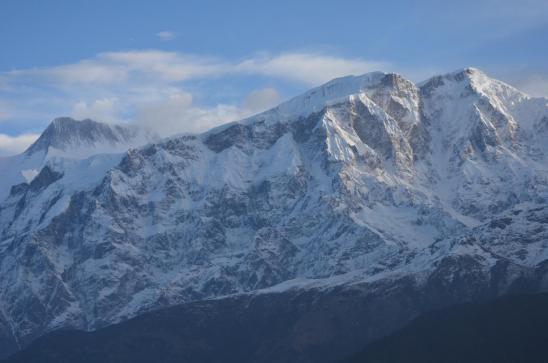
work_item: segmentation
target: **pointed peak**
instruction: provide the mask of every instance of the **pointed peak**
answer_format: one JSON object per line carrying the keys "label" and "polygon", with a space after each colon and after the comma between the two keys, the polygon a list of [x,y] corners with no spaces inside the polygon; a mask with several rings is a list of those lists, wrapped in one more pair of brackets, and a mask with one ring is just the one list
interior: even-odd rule
{"label": "pointed peak", "polygon": [[62,116],[64,117],[58,117],[53,119],[50,123],[51,126],[55,126],[70,125],[81,123],[90,123],[88,122],[97,123],[101,123],[99,122],[88,119],[81,120],[77,120],[67,116]]}
{"label": "pointed peak", "polygon": [[463,71],[468,73],[471,74],[486,74],[483,71],[477,68],[473,67],[468,67],[463,70]]}
{"label": "pointed peak", "polygon": [[70,140],[73,140],[79,136],[79,134],[93,134],[93,130],[96,128],[103,128],[110,129],[108,125],[87,119],[79,121],[69,117],[60,117],[54,119],[48,126],[40,136],[25,152],[28,155],[33,154],[39,151],[47,151],[49,147],[64,149]]}
{"label": "pointed peak", "polygon": [[[262,116],[270,114],[274,114],[278,117],[286,118],[297,117],[320,111],[328,104],[336,100],[360,93],[372,87],[379,85],[381,81],[387,74],[383,72],[372,72],[357,76],[352,75],[333,79],[324,84],[314,88],[281,104],[278,106],[258,116]],[[250,118],[255,120],[255,117]]]}
{"label": "pointed peak", "polygon": [[387,88],[401,90],[405,88],[411,88],[409,87],[416,88],[415,84],[401,75],[396,73],[386,73],[380,81],[381,85]]}
{"label": "pointed peak", "polygon": [[476,68],[472,67],[466,67],[468,68],[463,68],[447,73],[434,76],[419,84],[420,87],[427,85],[436,84],[443,84],[443,81],[461,82],[466,81],[468,82],[475,79],[480,78],[484,78],[488,79],[488,76],[482,71]]}
{"label": "pointed peak", "polygon": [[471,67],[467,67],[444,74],[434,76],[418,84],[418,86],[424,94],[431,94],[436,89],[449,84],[460,84],[464,87],[470,88],[479,83],[487,83],[491,80],[484,72],[476,68]]}
{"label": "pointed peak", "polygon": [[62,129],[66,129],[68,128],[73,130],[77,128],[92,127],[109,127],[109,125],[105,123],[100,122],[89,119],[77,120],[70,117],[58,117],[51,122],[46,130],[50,128],[57,129],[57,130]]}
{"label": "pointed peak", "polygon": [[24,153],[30,155],[39,151],[48,152],[48,148],[52,148],[64,151],[75,148],[92,147],[95,145],[114,145],[127,142],[136,137],[139,130],[134,127],[115,125],[111,125],[91,120],[91,119],[78,120],[68,117],[61,117],[53,120],[40,136]]}
{"label": "pointed peak", "polygon": [[77,120],[70,117],[59,117],[52,120],[48,126],[41,135],[46,135],[53,136],[53,134],[59,136],[64,133],[71,133],[76,132],[81,129],[106,128],[111,128],[108,124],[96,121],[89,119]]}
{"label": "pointed peak", "polygon": [[358,75],[351,75],[335,78],[316,88],[321,88],[333,86],[333,85],[350,84],[369,83],[373,81],[378,80],[387,75],[387,73],[380,71],[369,72],[364,74]]}
{"label": "pointed peak", "polygon": [[462,88],[463,90],[461,94],[477,94],[500,97],[507,99],[511,98],[520,99],[528,96],[521,91],[499,80],[492,78],[480,69],[472,67],[468,67],[444,74],[435,76],[419,84],[419,87],[422,93],[427,95],[442,87],[448,87],[448,90],[453,87]]}
{"label": "pointed peak", "polygon": [[474,67],[465,67],[467,68],[460,69],[453,72],[451,73],[456,74],[461,74],[470,76],[477,75],[485,75],[485,73],[479,69]]}
{"label": "pointed peak", "polygon": [[470,67],[465,68],[457,70],[443,76],[447,79],[451,79],[459,82],[466,81],[471,81],[479,79],[488,79],[489,77],[482,71],[476,68]]}
{"label": "pointed peak", "polygon": [[72,118],[68,117],[57,117],[59,118],[55,118],[50,124],[50,126],[52,126],[56,127],[64,125],[77,123],[83,121],[76,120]]}

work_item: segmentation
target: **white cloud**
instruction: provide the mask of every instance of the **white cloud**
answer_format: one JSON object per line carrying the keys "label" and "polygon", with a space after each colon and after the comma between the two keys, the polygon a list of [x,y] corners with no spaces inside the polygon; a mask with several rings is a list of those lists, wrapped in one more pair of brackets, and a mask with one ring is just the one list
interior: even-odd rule
{"label": "white cloud", "polygon": [[537,75],[517,82],[517,87],[532,96],[539,97],[548,97],[548,77]]}
{"label": "white cloud", "polygon": [[0,76],[6,84],[13,84],[17,82],[21,82],[30,81],[34,82],[38,81],[45,85],[50,86],[68,85],[72,86],[77,83],[89,85],[100,84],[110,84],[127,80],[128,70],[124,65],[105,62],[100,58],[85,60],[76,63],[46,68],[38,68],[18,70],[7,72]]}
{"label": "white cloud", "polygon": [[[230,103],[222,102],[206,106],[195,103],[189,89],[202,93],[221,92],[209,87],[221,77],[250,77],[257,76],[292,82],[305,88],[322,83],[332,78],[349,74],[357,74],[388,67],[386,63],[340,57],[317,53],[293,52],[274,55],[260,54],[237,61],[157,50],[135,50],[101,53],[94,57],[73,63],[51,67],[24,69],[0,73],[0,98],[10,102],[9,110],[0,103],[0,119],[14,120],[17,116],[17,122],[26,122],[33,117],[34,127],[50,118],[68,114],[78,119],[89,118],[107,122],[134,121],[156,125],[164,135],[174,132],[191,131],[201,131],[224,122],[236,120],[276,105],[282,99],[274,88],[259,89],[239,99],[229,95]],[[192,88],[185,86],[194,81]]]}
{"label": "white cloud", "polygon": [[264,111],[273,107],[279,104],[281,100],[281,96],[276,89],[270,87],[251,92],[246,98],[243,104],[244,109],[248,110],[251,112],[259,112]]}
{"label": "white cloud", "polygon": [[40,136],[37,134],[24,134],[16,136],[12,136],[0,133],[0,156],[5,156],[10,155],[17,154],[22,152],[36,140]]}
{"label": "white cloud", "polygon": [[131,84],[137,84],[177,82],[226,73],[226,65],[211,58],[182,55],[178,53],[154,50],[143,50],[139,51],[109,52],[99,54],[94,58],[82,60],[76,63],[46,68],[38,68],[17,70],[0,74],[0,82],[10,85],[27,81],[73,90],[75,86],[92,86],[96,87],[120,84],[124,85]]}
{"label": "white cloud", "polygon": [[157,33],[155,35],[163,41],[167,41],[172,40],[176,38],[176,34],[174,32],[170,31],[161,31]]}
{"label": "white cloud", "polygon": [[180,53],[155,50],[99,53],[95,58],[83,60],[79,62],[55,67],[20,70],[5,73],[3,78],[14,81],[25,79],[40,80],[52,84],[73,86],[78,83],[90,85],[155,82],[178,82],[195,79],[228,75],[260,75],[284,79],[311,85],[316,85],[337,77],[350,74],[359,74],[371,71],[390,68],[388,63],[358,59],[351,59],[320,54],[295,52],[276,55],[261,55],[247,58],[239,62],[230,62],[210,57],[201,57],[185,55]]}
{"label": "white cloud", "polygon": [[286,53],[276,56],[270,56],[250,58],[241,62],[234,67],[233,72],[238,73],[260,74],[273,77],[279,77],[294,81],[301,82],[311,86],[320,84],[337,77],[353,74],[361,74],[377,70],[386,70],[391,67],[387,63],[372,61],[368,61],[361,59],[350,59],[319,54],[305,53]]}
{"label": "white cloud", "polygon": [[183,91],[176,91],[169,95],[164,99],[149,103],[142,106],[137,110],[136,121],[139,124],[152,129],[161,135],[167,136],[183,132],[189,132],[194,133],[201,132],[224,123],[237,120],[250,115],[250,111],[235,105],[228,105],[220,104],[210,107],[201,107],[193,104],[193,99],[191,94]]}
{"label": "white cloud", "polygon": [[[350,74],[360,74],[376,70],[390,71],[395,67],[385,62],[355,58],[348,58],[309,52],[289,52],[278,54],[256,54],[237,61],[156,50],[134,50],[130,51],[100,53],[94,57],[77,62],[53,67],[26,69],[0,73],[0,121],[15,122],[33,122],[32,130],[53,117],[67,114],[79,119],[88,118],[109,122],[128,122],[133,120],[158,127],[163,135],[187,131],[194,132],[201,131],[224,122],[236,120],[275,106],[282,99],[276,89],[270,88],[258,89],[245,96],[222,95],[215,84],[222,77],[232,79],[256,77],[277,82],[284,81],[299,85],[304,89],[320,84],[334,78]],[[513,83],[530,94],[547,96],[548,80],[544,75],[528,78],[522,78]],[[190,91],[197,94],[209,94],[205,99],[212,100],[216,91],[220,99],[230,99],[229,104],[225,101],[204,106],[196,103]],[[437,71],[415,69],[403,73],[418,82]],[[5,127],[0,132],[11,133]]]}
{"label": "white cloud", "polygon": [[130,75],[134,79],[145,79],[149,81],[160,82],[178,82],[193,79],[220,75],[226,72],[227,65],[213,58],[184,55],[178,53],[153,50],[135,51],[103,53],[99,55],[98,61],[121,67],[126,70],[126,74]]}
{"label": "white cloud", "polygon": [[[236,86],[236,92],[217,89],[221,76],[236,82],[244,76],[247,83],[251,76],[277,85],[289,82],[304,89],[323,83],[333,78],[350,74],[360,74],[376,70],[393,70],[393,66],[387,63],[356,58],[348,58],[309,52],[291,52],[273,55],[263,53],[235,61],[156,50],[135,50],[131,51],[101,53],[92,58],[69,64],[46,68],[26,69],[0,73],[0,126],[0,133],[10,134],[9,125],[24,122],[33,130],[42,125],[48,120],[61,115],[69,115],[78,119],[88,118],[108,122],[137,122],[151,127],[164,136],[182,132],[200,132],[223,123],[244,118],[277,105],[282,98],[277,90],[270,87],[257,89],[247,95],[240,95]],[[530,78],[521,78],[512,83],[533,95],[547,95],[548,81],[546,77],[539,76]],[[411,69],[403,73],[417,81],[438,72],[430,70]],[[3,135],[5,145],[21,145],[29,140],[28,136],[17,139]],[[196,102],[195,98],[209,100],[207,105]],[[216,93],[222,101],[213,102]],[[17,146],[10,147],[19,150]]]}
{"label": "white cloud", "polygon": [[120,112],[120,107],[116,98],[101,98],[103,99],[98,99],[91,102],[81,101],[77,102],[73,107],[73,110],[71,116],[77,119],[85,119],[87,118],[96,120],[100,120],[104,122],[116,123],[121,121],[118,116]]}
{"label": "white cloud", "polygon": [[[185,128],[179,124],[188,122],[183,115],[192,104],[192,95],[185,92],[179,91],[174,92],[164,99],[153,102],[148,102],[138,107],[136,118],[136,122],[146,126],[152,128],[161,135],[171,135]],[[193,125],[185,125],[191,129]]]}

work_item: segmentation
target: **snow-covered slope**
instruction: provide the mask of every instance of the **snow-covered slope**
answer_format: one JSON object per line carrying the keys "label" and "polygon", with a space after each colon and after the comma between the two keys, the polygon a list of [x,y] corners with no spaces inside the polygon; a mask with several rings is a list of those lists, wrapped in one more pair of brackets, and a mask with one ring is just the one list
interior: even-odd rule
{"label": "snow-covered slope", "polygon": [[23,153],[15,156],[0,158],[0,172],[2,176],[0,183],[0,200],[5,199],[13,185],[25,182],[30,182],[39,172],[48,160],[59,158],[81,160],[96,154],[121,153],[132,147],[138,147],[159,139],[152,132],[132,126],[111,125],[87,119],[79,121],[67,117],[54,119],[51,123],[36,141]]}
{"label": "snow-covered slope", "polygon": [[[197,135],[178,136],[115,156],[97,156],[85,160],[48,163],[30,183],[18,185],[0,206],[0,322],[7,336],[22,345],[48,330],[68,326],[92,330],[161,306],[234,294],[374,282],[379,295],[397,277],[407,276],[417,289],[435,278],[437,289],[473,270],[475,280],[496,281],[495,293],[503,293],[509,284],[545,265],[548,258],[548,154],[548,100],[531,97],[474,69],[466,69],[431,78],[418,86],[396,74],[377,73],[337,79],[262,114]],[[478,285],[464,280],[462,291]]]}

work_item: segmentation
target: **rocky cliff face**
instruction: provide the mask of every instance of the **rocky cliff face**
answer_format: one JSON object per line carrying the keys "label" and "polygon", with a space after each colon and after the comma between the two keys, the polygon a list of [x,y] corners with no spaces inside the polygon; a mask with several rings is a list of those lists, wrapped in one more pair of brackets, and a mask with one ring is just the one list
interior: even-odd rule
{"label": "rocky cliff face", "polygon": [[45,332],[62,327],[92,330],[165,306],[231,295],[304,291],[361,285],[381,306],[395,286],[410,286],[421,298],[413,299],[398,321],[428,307],[480,298],[486,290],[491,297],[515,289],[544,290],[547,284],[545,270],[548,257],[548,148],[548,100],[530,97],[473,69],[464,69],[416,85],[395,74],[375,73],[335,80],[257,116],[197,135],[174,137],[117,155],[97,155],[85,160],[59,160],[49,163],[31,182],[15,186],[0,207],[0,327],[5,347],[23,346]]}

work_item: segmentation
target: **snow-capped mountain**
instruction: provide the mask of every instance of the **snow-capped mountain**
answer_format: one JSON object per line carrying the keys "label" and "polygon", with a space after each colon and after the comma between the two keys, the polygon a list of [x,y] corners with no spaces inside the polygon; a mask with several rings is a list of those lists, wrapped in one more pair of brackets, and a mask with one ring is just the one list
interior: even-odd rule
{"label": "snow-capped mountain", "polygon": [[39,172],[49,160],[60,158],[74,160],[81,160],[100,153],[118,153],[126,151],[130,148],[142,146],[159,138],[150,131],[133,126],[112,125],[98,122],[88,119],[80,121],[65,117],[54,119],[39,138],[23,153],[15,156],[0,158],[0,172],[2,176],[0,183],[0,200],[5,199],[13,185],[25,182],[30,182]]}
{"label": "snow-capped mountain", "polygon": [[[0,329],[5,346],[22,346],[45,332],[63,327],[91,330],[136,316],[144,311],[186,302],[244,294],[267,294],[358,286],[378,301],[391,296],[397,287],[415,292],[404,313],[394,315],[392,326],[429,307],[504,293],[520,284],[534,290],[547,289],[548,245],[548,99],[529,96],[472,68],[434,77],[417,85],[396,74],[375,73],[336,79],[261,114],[196,135],[174,137],[117,155],[99,155],[81,160],[61,160],[47,164],[32,181],[14,186],[0,208]],[[40,140],[27,151],[44,149]]]}

